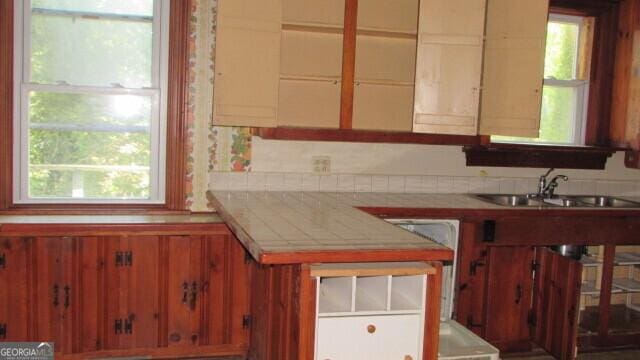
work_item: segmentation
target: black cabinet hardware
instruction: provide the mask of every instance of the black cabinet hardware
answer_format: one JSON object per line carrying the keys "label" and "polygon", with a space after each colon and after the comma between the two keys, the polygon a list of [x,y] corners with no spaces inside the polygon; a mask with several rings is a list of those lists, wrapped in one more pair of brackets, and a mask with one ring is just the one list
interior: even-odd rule
{"label": "black cabinet hardware", "polygon": [[252,323],[252,316],[247,314],[248,315],[244,315],[242,319],[242,328],[245,329],[249,329]]}
{"label": "black cabinet hardware", "polygon": [[195,310],[197,294],[198,290],[198,286],[196,282],[194,281],[191,286],[190,303],[190,308],[191,310]]}
{"label": "black cabinet hardware", "polygon": [[182,297],[182,303],[185,304],[187,303],[189,284],[185,281],[182,285],[183,292]]}
{"label": "black cabinet hardware", "polygon": [[115,266],[117,267],[132,266],[133,260],[133,258],[132,251],[116,251],[115,254]]}
{"label": "black cabinet hardware", "polygon": [[53,297],[52,305],[56,308],[59,304],[59,286],[58,284],[54,284],[53,287],[53,293],[52,297]]}
{"label": "black cabinet hardware", "polygon": [[521,284],[519,284],[516,286],[515,293],[515,303],[518,304],[521,302],[523,294],[523,289]]}
{"label": "black cabinet hardware", "polygon": [[5,323],[1,323],[0,326],[0,339],[6,339],[7,335],[7,324]]}
{"label": "black cabinet hardware", "polygon": [[469,272],[471,276],[472,276],[476,275],[477,269],[477,267],[485,266],[485,263],[478,260],[474,260],[476,261],[471,261],[470,266]]}
{"label": "black cabinet hardware", "polygon": [[6,269],[6,254],[4,253],[3,252],[0,256],[0,268]]}
{"label": "black cabinet hardware", "polygon": [[474,327],[481,327],[484,326],[480,323],[474,323],[473,321],[473,317],[472,315],[468,315],[467,318],[467,322],[466,327],[470,329]]}
{"label": "black cabinet hardware", "polygon": [[115,320],[114,329],[114,333],[117,334],[121,334],[123,329],[123,324],[122,319],[117,319]]}
{"label": "black cabinet hardware", "polygon": [[69,308],[70,304],[70,286],[68,285],[67,284],[64,288],[65,297],[64,300],[64,308],[67,309]]}

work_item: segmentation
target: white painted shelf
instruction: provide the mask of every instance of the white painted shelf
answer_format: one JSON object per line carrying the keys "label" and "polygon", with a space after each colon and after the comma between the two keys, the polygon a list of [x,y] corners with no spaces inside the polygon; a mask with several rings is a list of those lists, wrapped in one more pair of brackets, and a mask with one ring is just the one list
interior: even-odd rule
{"label": "white painted shelf", "polygon": [[640,292],[640,281],[624,278],[626,279],[613,279],[613,287],[619,289],[624,292]]}

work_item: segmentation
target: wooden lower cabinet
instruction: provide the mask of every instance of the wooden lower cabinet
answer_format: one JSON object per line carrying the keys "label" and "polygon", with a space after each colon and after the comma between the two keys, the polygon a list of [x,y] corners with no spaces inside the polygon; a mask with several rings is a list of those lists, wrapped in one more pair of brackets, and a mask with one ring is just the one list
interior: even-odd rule
{"label": "wooden lower cabinet", "polygon": [[489,247],[488,252],[488,263],[485,320],[485,329],[484,338],[502,351],[508,351],[527,350],[531,348],[531,339],[528,319],[531,308],[531,301],[533,282],[532,266],[535,251],[533,247],[523,246],[521,247]]}
{"label": "wooden lower cabinet", "polygon": [[578,309],[582,266],[579,262],[561,255],[544,246],[519,245],[510,246],[498,245],[478,240],[483,238],[480,223],[463,223],[458,262],[458,282],[455,319],[504,352],[530,351],[534,343],[558,359],[573,359],[576,355]]}
{"label": "wooden lower cabinet", "polygon": [[138,233],[106,235],[11,237],[0,239],[0,341],[54,341],[57,356],[61,358],[94,358],[114,356],[187,357],[210,355],[244,355],[248,347],[248,330],[245,318],[248,313],[249,274],[244,249],[224,226],[224,231],[193,234],[176,234],[172,232]]}

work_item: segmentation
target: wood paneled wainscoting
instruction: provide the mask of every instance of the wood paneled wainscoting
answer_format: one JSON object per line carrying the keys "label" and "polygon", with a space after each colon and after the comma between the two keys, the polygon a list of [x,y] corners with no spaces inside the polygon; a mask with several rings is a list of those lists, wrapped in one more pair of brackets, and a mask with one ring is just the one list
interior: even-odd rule
{"label": "wood paneled wainscoting", "polygon": [[153,358],[182,358],[221,355],[245,355],[248,349],[249,331],[246,320],[249,310],[249,269],[244,249],[224,224],[204,224],[140,225],[39,225],[1,226],[0,233],[0,341],[51,341],[55,343],[56,358],[73,359],[143,356]]}

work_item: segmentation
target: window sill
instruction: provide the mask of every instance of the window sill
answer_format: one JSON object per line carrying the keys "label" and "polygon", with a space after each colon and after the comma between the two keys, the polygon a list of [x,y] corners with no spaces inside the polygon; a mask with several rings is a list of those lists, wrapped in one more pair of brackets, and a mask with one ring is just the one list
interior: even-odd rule
{"label": "window sill", "polygon": [[466,156],[466,166],[510,167],[555,168],[604,170],[607,160],[612,154],[621,149],[614,148],[594,147],[530,145],[518,144],[502,144],[492,143],[488,145],[465,146],[463,150]]}

